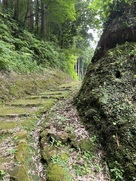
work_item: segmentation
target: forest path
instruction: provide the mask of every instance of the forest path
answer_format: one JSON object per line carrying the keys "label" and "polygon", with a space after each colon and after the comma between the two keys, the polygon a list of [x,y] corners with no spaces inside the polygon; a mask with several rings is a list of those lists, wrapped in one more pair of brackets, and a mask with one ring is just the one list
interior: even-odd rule
{"label": "forest path", "polygon": [[70,82],[72,83],[64,84],[49,91],[44,92],[39,95],[34,95],[5,104],[0,104],[0,180],[7,181],[42,181],[46,180],[50,181],[54,180],[59,181],[63,176],[65,181],[107,181],[109,178],[106,164],[102,162],[101,156],[102,152],[100,146],[97,142],[97,138],[92,131],[91,135],[86,131],[85,126],[81,123],[76,111],[76,110],[72,104],[72,99],[79,89],[80,85],[79,82]]}

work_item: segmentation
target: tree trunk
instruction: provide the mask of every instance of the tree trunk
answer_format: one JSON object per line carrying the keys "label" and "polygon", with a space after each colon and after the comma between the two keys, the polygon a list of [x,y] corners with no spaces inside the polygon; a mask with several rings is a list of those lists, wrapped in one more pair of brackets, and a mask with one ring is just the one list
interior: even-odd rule
{"label": "tree trunk", "polygon": [[45,2],[44,4],[43,0],[41,2],[41,36],[44,37],[46,33],[46,23],[45,10]]}
{"label": "tree trunk", "polygon": [[14,18],[18,21],[19,21],[19,17],[20,7],[20,3],[19,5],[20,0],[16,0],[14,6],[15,6],[14,9]]}
{"label": "tree trunk", "polygon": [[36,33],[40,32],[39,31],[39,27],[40,15],[39,11],[40,7],[40,5],[39,0],[36,0],[36,7],[35,14],[36,12],[35,21],[35,25]]}
{"label": "tree trunk", "polygon": [[8,9],[8,0],[3,0],[2,4],[3,2],[3,7],[4,9]]}
{"label": "tree trunk", "polygon": [[33,4],[32,0],[28,0],[27,10],[26,14],[25,21],[27,20],[28,28],[32,31],[34,27],[34,17]]}

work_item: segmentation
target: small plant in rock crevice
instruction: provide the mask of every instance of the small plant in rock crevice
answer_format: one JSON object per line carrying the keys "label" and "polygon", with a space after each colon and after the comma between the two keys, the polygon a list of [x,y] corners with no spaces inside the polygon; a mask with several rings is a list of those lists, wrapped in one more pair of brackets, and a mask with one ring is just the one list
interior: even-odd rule
{"label": "small plant in rock crevice", "polygon": [[6,172],[5,171],[1,169],[0,172],[0,181],[2,179],[3,180],[4,175],[5,177]]}
{"label": "small plant in rock crevice", "polygon": [[6,173],[4,170],[0,170],[0,176],[4,176]]}
{"label": "small plant in rock crevice", "polygon": [[18,150],[15,148],[10,148],[6,151],[11,155],[12,155]]}

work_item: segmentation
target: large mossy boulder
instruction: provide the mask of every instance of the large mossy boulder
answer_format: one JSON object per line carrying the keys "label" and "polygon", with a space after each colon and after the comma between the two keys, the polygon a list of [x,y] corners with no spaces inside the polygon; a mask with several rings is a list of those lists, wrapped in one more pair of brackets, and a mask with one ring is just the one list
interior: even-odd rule
{"label": "large mossy boulder", "polygon": [[91,64],[88,68],[87,73],[80,91],[76,99],[77,104],[77,108],[80,114],[88,124],[93,124],[99,136],[99,138],[105,150],[108,164],[111,171],[111,175],[113,179],[120,180],[126,179],[131,181],[136,179],[135,175],[136,157],[136,138],[135,140],[136,132],[136,43],[127,42],[122,45],[118,45],[114,48],[109,50],[104,56]]}
{"label": "large mossy boulder", "polygon": [[136,132],[136,2],[132,1],[128,3],[124,1],[117,1],[119,2],[112,4],[116,7],[111,11],[107,21],[105,24],[103,33],[101,37],[91,63],[88,68],[86,75],[79,93],[76,99],[77,108],[84,121],[86,121],[88,125],[93,124],[96,131],[102,144],[106,154],[106,159],[108,163],[111,173],[112,180],[118,180],[116,181],[125,180],[130,181],[136,180],[135,172],[136,160],[136,138],[135,140]]}

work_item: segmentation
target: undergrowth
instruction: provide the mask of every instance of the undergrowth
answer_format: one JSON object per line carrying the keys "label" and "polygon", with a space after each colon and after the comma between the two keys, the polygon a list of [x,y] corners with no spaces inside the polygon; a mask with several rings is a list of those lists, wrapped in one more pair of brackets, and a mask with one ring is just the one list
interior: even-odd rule
{"label": "undergrowth", "polygon": [[17,22],[16,21],[12,19],[12,15],[10,13],[6,14],[0,12],[0,71],[2,70],[19,72],[24,73],[37,72],[41,72],[46,68],[50,67],[59,69],[69,74],[72,78],[77,79],[77,76],[74,69],[74,66],[77,60],[77,57],[72,54],[71,50],[67,50],[61,49],[58,45],[53,42],[44,41],[35,35],[31,33],[21,25],[17,24]]}

